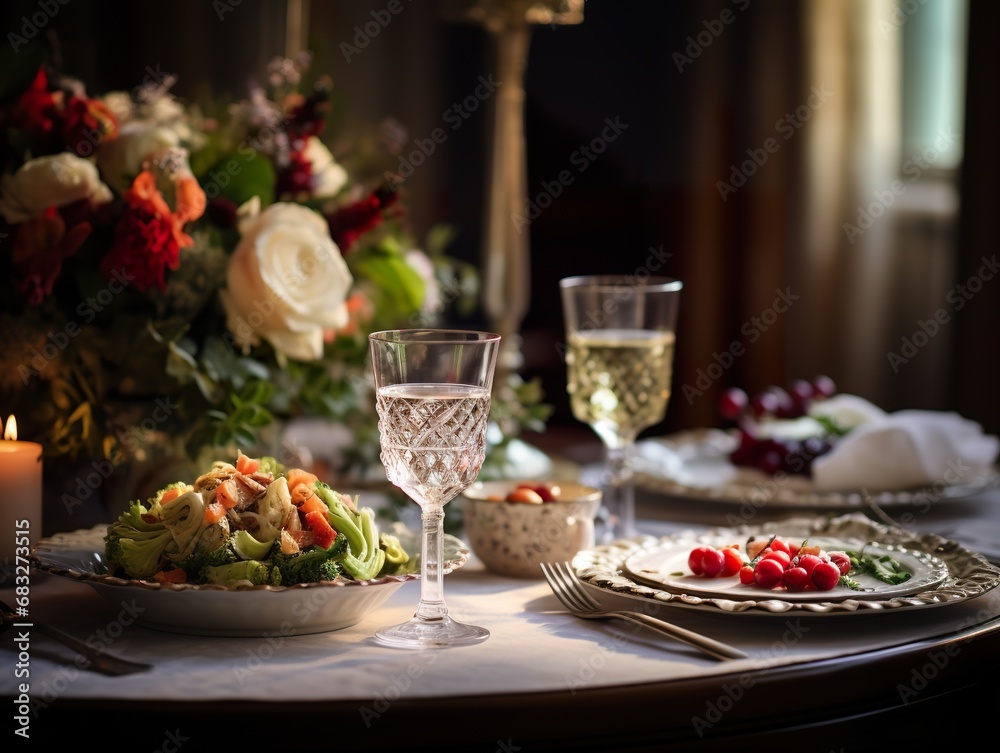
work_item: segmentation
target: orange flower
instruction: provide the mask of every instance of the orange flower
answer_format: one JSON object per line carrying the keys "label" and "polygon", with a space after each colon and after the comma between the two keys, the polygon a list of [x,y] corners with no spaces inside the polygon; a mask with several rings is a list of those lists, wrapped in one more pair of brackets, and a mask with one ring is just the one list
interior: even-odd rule
{"label": "orange flower", "polygon": [[205,207],[205,196],[196,180],[188,175],[176,179],[178,209],[173,212],[157,187],[154,175],[146,169],[137,175],[130,189],[122,195],[127,207],[119,223],[114,244],[102,261],[102,270],[109,278],[117,272],[143,291],[154,285],[163,290],[166,286],[165,274],[168,269],[178,269],[180,249],[192,245],[194,241],[183,231],[186,223],[201,216]]}
{"label": "orange flower", "polygon": [[362,324],[371,320],[374,315],[374,307],[368,296],[361,292],[355,292],[349,296],[345,303],[349,318],[348,323],[340,329],[329,329],[324,332],[324,341],[331,344],[339,335],[350,336],[358,332]]}

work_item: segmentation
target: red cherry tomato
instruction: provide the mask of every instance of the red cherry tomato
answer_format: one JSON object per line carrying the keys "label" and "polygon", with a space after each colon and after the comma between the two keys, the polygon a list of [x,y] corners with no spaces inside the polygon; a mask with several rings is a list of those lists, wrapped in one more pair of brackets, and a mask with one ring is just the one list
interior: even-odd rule
{"label": "red cherry tomato", "polygon": [[790,555],[791,553],[789,544],[785,541],[779,538],[776,538],[771,542],[770,547],[773,551],[779,551],[784,552]]}
{"label": "red cherry tomato", "polygon": [[757,563],[755,570],[755,581],[758,586],[762,588],[769,589],[773,588],[780,584],[782,577],[784,573],[784,569],[780,562],[772,559],[763,559]]}
{"label": "red cherry tomato", "polygon": [[805,554],[800,557],[798,564],[800,566],[810,575],[815,567],[823,561],[818,556],[811,554]]}
{"label": "red cherry tomato", "polygon": [[841,574],[839,568],[831,562],[820,562],[813,570],[811,574],[811,579],[813,584],[818,590],[825,591],[831,590],[838,584]]}
{"label": "red cherry tomato", "polygon": [[780,550],[774,550],[764,556],[761,560],[773,560],[781,564],[783,570],[788,568],[790,565],[790,557],[788,553]]}
{"label": "red cherry tomato", "polygon": [[744,564],[743,560],[738,550],[732,547],[727,547],[722,550],[724,557],[724,566],[720,577],[729,577],[738,573]]}
{"label": "red cherry tomato", "polygon": [[691,551],[688,558],[688,568],[696,575],[700,575],[704,574],[704,569],[702,564],[702,560],[705,554],[713,550],[713,548],[708,546],[698,546]]}
{"label": "red cherry tomato", "polygon": [[722,574],[725,564],[725,557],[722,551],[714,548],[709,548],[711,549],[702,556],[701,566],[702,565],[703,574],[708,577],[716,577]]}
{"label": "red cherry tomato", "polygon": [[847,575],[851,568],[851,561],[849,556],[844,552],[830,552],[830,561],[838,567],[841,575]]}
{"label": "red cherry tomato", "polygon": [[790,591],[801,591],[805,589],[810,582],[809,574],[801,567],[798,566],[790,568],[783,573],[781,584]]}
{"label": "red cherry tomato", "polygon": [[739,574],[740,582],[745,585],[755,585],[755,569],[748,564],[740,568]]}

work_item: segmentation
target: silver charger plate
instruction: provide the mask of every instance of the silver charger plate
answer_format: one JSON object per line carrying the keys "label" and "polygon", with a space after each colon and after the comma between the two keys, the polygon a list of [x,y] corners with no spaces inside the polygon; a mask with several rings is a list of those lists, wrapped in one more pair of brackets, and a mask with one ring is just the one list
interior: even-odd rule
{"label": "silver charger plate", "polygon": [[754,469],[736,467],[727,458],[738,442],[736,432],[717,429],[697,429],[660,437],[645,439],[636,444],[634,464],[636,486],[650,492],[699,501],[746,505],[754,507],[815,508],[838,510],[866,509],[872,501],[880,507],[919,505],[967,497],[1000,484],[1000,476],[994,468],[972,476],[959,485],[937,484],[929,487],[868,493],[864,490],[818,491],[807,476],[788,474],[770,476]]}
{"label": "silver charger plate", "polygon": [[[876,615],[955,604],[978,596],[1000,585],[1000,571],[982,555],[935,534],[921,534],[881,525],[856,512],[833,518],[795,518],[776,523],[713,529],[704,533],[690,532],[667,537],[643,536],[621,540],[577,553],[572,562],[576,575],[589,587],[644,601],[724,615],[762,616],[817,616]],[[917,570],[915,576],[922,587],[895,592],[889,589],[859,597],[845,590],[824,599],[822,594],[794,595],[772,590],[759,595],[744,593],[738,598],[722,589],[707,593],[703,588],[683,588],[679,582],[665,582],[664,576],[635,575],[627,563],[642,570],[644,558],[661,562],[665,552],[673,552],[676,545],[684,547],[717,542],[745,542],[750,536],[765,537],[776,534],[783,537],[825,541],[864,543],[878,550],[898,554]],[[940,571],[942,565],[948,569],[946,575]]]}

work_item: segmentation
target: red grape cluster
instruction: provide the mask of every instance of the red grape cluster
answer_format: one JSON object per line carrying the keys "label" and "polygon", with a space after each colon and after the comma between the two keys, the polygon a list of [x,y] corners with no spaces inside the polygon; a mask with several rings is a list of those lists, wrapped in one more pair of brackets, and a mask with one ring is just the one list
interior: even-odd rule
{"label": "red grape cluster", "polygon": [[754,468],[770,475],[780,472],[809,475],[813,459],[832,449],[832,442],[824,436],[815,436],[802,439],[792,439],[762,435],[759,428],[762,424],[776,420],[793,420],[807,415],[811,406],[815,401],[829,398],[836,394],[836,385],[829,376],[818,376],[812,380],[796,379],[787,390],[774,385],[751,397],[741,388],[730,388],[722,394],[718,408],[723,418],[737,423],[740,428],[739,443],[729,456],[734,465]]}

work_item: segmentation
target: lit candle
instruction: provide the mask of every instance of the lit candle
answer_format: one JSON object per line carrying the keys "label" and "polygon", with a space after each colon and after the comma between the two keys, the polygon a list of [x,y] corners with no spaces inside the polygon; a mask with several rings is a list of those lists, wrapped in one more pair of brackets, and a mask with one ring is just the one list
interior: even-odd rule
{"label": "lit candle", "polygon": [[0,444],[0,566],[11,569],[20,564],[27,564],[26,551],[21,547],[27,538],[33,544],[42,537],[42,444],[17,440],[17,425],[14,416],[10,416]]}

